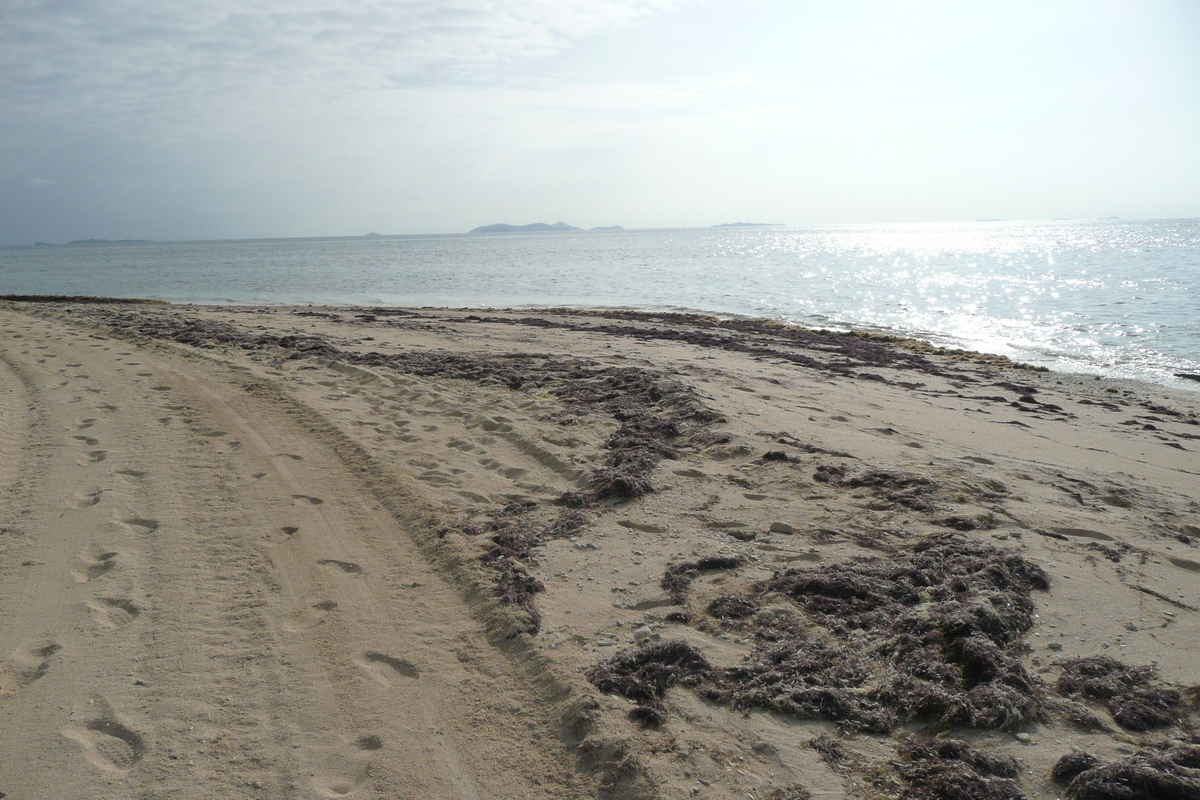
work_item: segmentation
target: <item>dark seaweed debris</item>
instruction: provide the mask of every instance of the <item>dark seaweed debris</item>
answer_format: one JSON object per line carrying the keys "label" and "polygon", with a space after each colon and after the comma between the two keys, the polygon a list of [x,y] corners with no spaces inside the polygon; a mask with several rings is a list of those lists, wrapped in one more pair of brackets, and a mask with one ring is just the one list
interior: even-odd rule
{"label": "dark seaweed debris", "polygon": [[361,353],[343,350],[317,335],[256,334],[224,322],[169,315],[143,315],[114,313],[108,321],[119,329],[127,329],[143,336],[176,341],[201,348],[226,345],[249,349],[278,348],[292,352],[290,357],[321,357],[365,367],[384,368],[415,375],[454,378],[516,390],[545,389],[560,399],[566,407],[565,423],[572,416],[599,413],[610,415],[619,422],[619,429],[607,440],[605,462],[592,472],[590,493],[567,492],[559,501],[569,507],[583,507],[599,500],[636,498],[654,490],[649,475],[660,460],[676,457],[681,449],[706,441],[707,428],[723,420],[719,414],[705,406],[691,388],[656,371],[632,367],[605,367],[580,359],[560,358],[546,354],[506,354],[499,356],[446,352]]}
{"label": "dark seaweed debris", "polygon": [[682,562],[670,565],[666,570],[661,581],[662,588],[666,590],[675,604],[681,605],[685,603],[691,582],[704,572],[737,568],[745,562],[740,556],[714,556],[700,559],[694,562]]}
{"label": "dark seaweed debris", "polygon": [[771,793],[766,796],[766,800],[811,800],[812,795],[806,788],[800,785],[790,785],[792,786],[783,787],[772,790]]}
{"label": "dark seaweed debris", "polygon": [[1103,763],[1098,757],[1084,751],[1076,750],[1062,756],[1052,769],[1051,776],[1054,781],[1060,783],[1068,783],[1081,773],[1099,766]]}
{"label": "dark seaweed debris", "polygon": [[723,620],[739,620],[756,614],[759,609],[758,603],[749,598],[738,596],[725,595],[716,598],[708,604],[706,611],[710,616]]}
{"label": "dark seaweed debris", "polygon": [[933,508],[932,502],[926,497],[936,489],[935,484],[927,478],[916,476],[897,475],[883,471],[871,471],[849,478],[845,478],[845,468],[838,466],[820,465],[813,476],[815,480],[836,485],[842,485],[848,488],[870,488],[874,495],[914,510],[928,511]]}
{"label": "dark seaweed debris", "polygon": [[971,748],[964,741],[953,739],[904,740],[898,747],[899,760],[894,763],[894,768],[907,785],[900,797],[918,800],[1023,800],[1024,796],[1016,780],[1020,766],[1012,756],[987,753]]}
{"label": "dark seaweed debris", "polygon": [[[723,320],[691,314],[649,314],[637,312],[603,312],[603,316],[638,323],[634,325],[599,324],[537,318],[486,318],[487,322],[584,331],[645,340],[664,340],[782,360],[804,367],[835,375],[892,383],[878,374],[854,370],[889,368],[950,377],[963,382],[974,382],[970,376],[947,371],[923,355],[897,346],[910,346],[918,343],[891,337],[871,334],[834,332],[801,328],[767,320]],[[670,328],[652,327],[649,323],[657,321],[677,326]],[[897,383],[909,388],[918,388],[922,383]],[[954,353],[927,347],[928,352]],[[813,352],[817,358],[801,351]]]}
{"label": "dark seaweed debris", "polygon": [[813,636],[795,626],[763,625],[758,632],[758,644],[750,663],[728,669],[711,694],[741,708],[762,707],[794,715],[832,720],[852,730],[887,732],[901,721],[922,721],[1011,730],[1044,715],[1039,686],[1017,657],[1022,636],[1032,627],[1032,589],[1048,589],[1048,579],[1042,569],[1011,552],[948,533],[932,536],[898,556],[787,570],[776,574],[764,591],[787,596],[834,637]]}
{"label": "dark seaweed debris", "polygon": [[1074,659],[1060,663],[1063,670],[1056,684],[1057,691],[1064,696],[1077,697],[1100,702],[1108,709],[1117,723],[1126,729],[1142,732],[1167,726],[1178,721],[1183,712],[1183,697],[1180,691],[1163,686],[1157,681],[1155,668],[1151,666],[1131,667],[1110,657],[1096,656]]}
{"label": "dark seaweed debris", "polygon": [[547,541],[569,536],[585,527],[591,521],[586,513],[576,510],[565,510],[549,525],[538,525],[527,515],[533,504],[513,503],[507,506],[482,529],[472,528],[466,532],[475,535],[488,533],[490,542],[481,560],[496,573],[497,591],[502,604],[521,608],[529,618],[525,631],[534,635],[540,629],[541,617],[534,603],[534,595],[545,590],[544,585],[528,573],[528,566],[535,562],[532,549]]}
{"label": "dark seaweed debris", "polygon": [[592,668],[587,674],[587,679],[603,692],[620,695],[636,702],[642,707],[656,710],[660,716],[656,718],[635,709],[635,721],[643,722],[649,719],[658,719],[654,724],[661,724],[663,708],[662,700],[668,687],[675,685],[696,685],[714,674],[713,667],[697,649],[683,641],[668,640],[648,643],[635,649],[624,651]]}
{"label": "dark seaweed debris", "polygon": [[1112,764],[1094,767],[1079,773],[1066,788],[1065,796],[1073,800],[1200,800],[1200,747],[1195,744],[1173,744],[1141,751],[1127,759]]}

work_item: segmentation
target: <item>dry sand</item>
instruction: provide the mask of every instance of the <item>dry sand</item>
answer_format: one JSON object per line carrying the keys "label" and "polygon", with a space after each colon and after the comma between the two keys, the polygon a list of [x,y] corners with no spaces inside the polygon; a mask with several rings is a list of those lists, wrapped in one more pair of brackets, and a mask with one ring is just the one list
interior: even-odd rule
{"label": "dry sand", "polygon": [[[1025,370],[998,360],[840,336],[789,339],[784,329],[636,315],[0,302],[0,794],[12,798],[756,798],[928,796],[908,748],[930,735],[962,739],[983,753],[1016,757],[1018,790],[1031,799],[1060,796],[1049,770],[1074,747],[1115,763],[1150,745],[1188,741],[1200,668],[1200,393]],[[996,549],[1044,569],[1050,588],[1031,590],[1033,624],[1004,643],[1005,664],[1030,676],[1037,713],[1001,728],[900,717],[880,730],[836,720],[836,710],[790,714],[732,700],[723,669],[764,663],[766,621],[784,619],[807,641],[869,655],[891,676],[897,667],[863,631],[844,631],[769,585],[782,570],[830,576],[843,564],[889,565],[939,535]],[[1140,733],[1114,723],[1111,704],[1063,700],[1055,690],[1066,660],[1099,655],[1158,670],[1148,687],[1181,693],[1165,725]],[[664,717],[660,727],[643,727],[628,716],[639,704],[588,681],[608,658],[665,642],[685,642],[715,669],[642,704]],[[714,597],[742,597],[753,613],[723,622],[705,610]],[[661,582],[672,565],[692,583],[674,599]],[[844,695],[857,703],[879,687],[880,671]],[[740,566],[686,571],[705,557]],[[632,475],[654,491],[625,498]],[[645,414],[673,420],[670,430],[649,428]],[[973,787],[1013,787],[983,773]],[[564,493],[584,510],[553,505]]]}

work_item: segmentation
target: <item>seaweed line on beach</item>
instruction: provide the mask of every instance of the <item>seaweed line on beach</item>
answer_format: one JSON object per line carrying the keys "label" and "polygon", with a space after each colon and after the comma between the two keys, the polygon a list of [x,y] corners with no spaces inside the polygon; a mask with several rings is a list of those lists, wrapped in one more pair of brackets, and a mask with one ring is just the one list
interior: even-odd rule
{"label": "seaweed line on beach", "polygon": [[[318,358],[424,377],[454,378],[515,391],[546,391],[563,405],[557,422],[567,426],[582,416],[602,414],[617,420],[618,426],[605,443],[603,462],[591,471],[588,490],[563,492],[555,503],[571,510],[633,499],[653,491],[651,474],[661,460],[675,458],[686,449],[723,441],[710,427],[725,420],[716,412],[704,405],[690,387],[659,372],[635,367],[604,367],[593,361],[526,353],[491,356],[473,353],[438,352],[360,353],[345,351],[320,336],[260,334],[223,322],[186,317],[112,311],[104,319],[114,331],[201,347],[229,346],[247,350],[286,350],[289,359]],[[491,545],[480,559],[495,572],[500,602],[521,609],[528,617],[527,631],[536,634],[541,622],[532,597],[544,587],[528,573],[533,548],[550,538],[557,538],[567,526],[579,530],[583,516],[561,516],[557,522],[538,528],[525,515],[506,508],[490,525]]]}
{"label": "seaweed line on beach", "polygon": [[[874,373],[854,371],[863,368],[890,368],[946,377],[965,382],[975,382],[971,376],[949,372],[923,356],[898,347],[898,339],[883,340],[859,333],[841,333],[790,326],[766,320],[719,320],[699,315],[641,315],[630,311],[621,316],[617,312],[604,314],[638,322],[663,321],[680,327],[669,328],[629,325],[584,324],[530,317],[516,319],[500,317],[474,317],[476,321],[599,333],[635,339],[669,341],[763,357],[777,358],[803,367],[843,377],[863,379],[886,383],[897,383]],[[780,346],[819,353],[822,357],[818,358]],[[920,384],[907,382],[896,384],[917,389]]]}

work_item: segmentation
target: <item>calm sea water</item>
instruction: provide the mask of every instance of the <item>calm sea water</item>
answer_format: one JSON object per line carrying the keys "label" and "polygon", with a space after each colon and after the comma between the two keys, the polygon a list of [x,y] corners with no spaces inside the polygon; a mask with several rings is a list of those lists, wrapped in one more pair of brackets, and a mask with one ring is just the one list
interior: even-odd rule
{"label": "calm sea water", "polygon": [[1171,377],[1174,372],[1200,372],[1200,220],[1099,220],[656,230],[116,244],[0,248],[0,294],[82,294],[152,298],[195,303],[311,303],[465,307],[614,307],[768,317],[813,327],[868,329],[918,337],[940,344],[1002,354],[1058,369],[1134,378],[1194,389],[1199,385]]}

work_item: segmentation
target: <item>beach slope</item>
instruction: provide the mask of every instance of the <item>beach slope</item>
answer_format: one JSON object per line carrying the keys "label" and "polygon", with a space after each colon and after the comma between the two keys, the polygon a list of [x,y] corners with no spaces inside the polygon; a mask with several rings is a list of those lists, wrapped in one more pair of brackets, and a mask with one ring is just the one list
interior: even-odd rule
{"label": "beach slope", "polygon": [[[683,315],[213,306],[52,302],[0,302],[0,790],[9,796],[182,797],[934,797],[948,775],[979,797],[1099,797],[1115,775],[1190,781],[1200,638],[1200,394],[1030,370],[994,357],[937,351],[919,343]],[[1076,770],[1054,766],[1076,748],[1095,757]]]}

